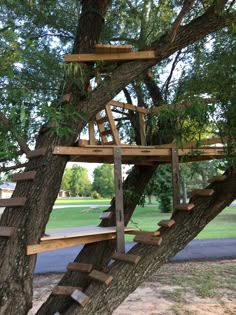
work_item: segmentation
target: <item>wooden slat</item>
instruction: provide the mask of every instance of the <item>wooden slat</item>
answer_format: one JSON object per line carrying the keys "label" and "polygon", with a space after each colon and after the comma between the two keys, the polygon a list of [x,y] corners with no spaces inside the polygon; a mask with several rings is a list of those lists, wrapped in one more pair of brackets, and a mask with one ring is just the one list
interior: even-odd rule
{"label": "wooden slat", "polygon": [[114,120],[110,106],[110,104],[107,104],[105,107],[106,115],[107,115],[111,130],[114,142],[116,145],[120,145],[121,143],[119,136],[119,134],[116,128],[115,122]]}
{"label": "wooden slat", "polygon": [[111,258],[114,260],[116,260],[132,264],[136,264],[135,265],[141,260],[141,256],[134,255],[130,254],[116,253],[115,252]]}
{"label": "wooden slat", "polygon": [[94,122],[95,121],[89,121],[89,127],[88,125],[89,129],[89,143],[90,145],[94,145],[96,142],[95,137]]}
{"label": "wooden slat", "polygon": [[227,178],[227,176],[225,175],[221,175],[223,176],[216,176],[209,179],[208,180],[209,183],[217,182],[221,182],[226,180]]}
{"label": "wooden slat", "polygon": [[0,207],[21,207],[25,205],[26,199],[25,197],[17,197],[19,198],[14,198],[0,199]]}
{"label": "wooden slat", "polygon": [[90,278],[97,281],[104,283],[107,285],[113,280],[113,277],[110,275],[99,271],[94,269],[89,275]]}
{"label": "wooden slat", "polygon": [[110,129],[106,130],[105,130],[101,132],[101,135],[105,136],[110,135],[112,134],[112,130]]}
{"label": "wooden slat", "polygon": [[44,156],[46,154],[46,150],[48,149],[45,148],[41,148],[34,150],[28,153],[27,153],[26,157],[29,159],[40,157]]}
{"label": "wooden slat", "polygon": [[112,101],[109,102],[109,104],[115,107],[117,107],[125,109],[130,110],[141,113],[147,114],[148,112],[148,110],[146,108],[132,105],[132,104],[120,102],[112,100]]}
{"label": "wooden slat", "polygon": [[97,54],[102,53],[100,54],[109,53],[127,53],[132,51],[132,45],[119,45],[101,44],[96,44],[95,49],[95,50]]}
{"label": "wooden slat", "polygon": [[102,212],[99,217],[99,219],[111,219],[113,215],[113,213],[109,211],[110,212]]}
{"label": "wooden slat", "polygon": [[10,237],[16,234],[16,228],[12,227],[4,226],[0,226],[0,236],[6,237]]}
{"label": "wooden slat", "polygon": [[93,267],[93,265],[91,264],[80,263],[74,262],[70,262],[67,266],[67,270],[72,271],[76,271],[88,273],[92,271]]}
{"label": "wooden slat", "polygon": [[79,290],[75,290],[71,295],[71,298],[75,300],[77,302],[83,307],[84,306],[88,303],[89,299],[89,297],[85,294]]}
{"label": "wooden slat", "polygon": [[160,237],[152,236],[148,236],[136,235],[134,239],[134,242],[136,242],[149,245],[153,245],[157,246],[161,245],[162,242],[162,238]]}
{"label": "wooden slat", "polygon": [[[107,139],[106,135],[104,135],[101,133],[105,131],[104,125],[103,124],[97,123],[99,133],[100,133],[102,144],[106,144],[107,143]],[[100,118],[101,120],[101,116],[100,113],[97,113],[96,116],[96,123]]]}
{"label": "wooden slat", "polygon": [[64,56],[64,61],[67,62],[85,62],[106,61],[115,61],[136,60],[144,60],[155,59],[156,57],[155,55],[155,51],[149,51],[130,52],[126,53],[118,53],[106,54],[108,53],[100,54],[93,53],[89,54],[68,54]]}
{"label": "wooden slat", "polygon": [[52,293],[53,295],[64,296],[70,295],[76,290],[82,291],[83,289],[81,287],[65,286],[57,286],[53,288]]}
{"label": "wooden slat", "polygon": [[195,205],[193,203],[190,203],[186,204],[181,204],[175,205],[175,206],[174,210],[177,211],[189,211],[193,209]]}
{"label": "wooden slat", "polygon": [[108,121],[108,117],[107,116],[103,116],[105,117],[102,117],[96,120],[97,125],[98,124],[102,124]]}
{"label": "wooden slat", "polygon": [[175,220],[171,219],[169,220],[161,220],[158,224],[159,226],[164,227],[170,227],[175,224]]}
{"label": "wooden slat", "polygon": [[205,197],[212,196],[214,194],[214,190],[212,189],[196,189],[192,191],[191,194],[192,198],[194,196],[204,196],[202,197],[207,196]]}
{"label": "wooden slat", "polygon": [[160,235],[160,231],[137,231],[139,230],[135,231],[126,232],[126,234],[136,235],[145,236],[158,236]]}
{"label": "wooden slat", "polygon": [[13,175],[13,181],[21,181],[34,180],[35,177],[37,172],[35,171],[27,171],[29,172],[25,172],[16,174]]}

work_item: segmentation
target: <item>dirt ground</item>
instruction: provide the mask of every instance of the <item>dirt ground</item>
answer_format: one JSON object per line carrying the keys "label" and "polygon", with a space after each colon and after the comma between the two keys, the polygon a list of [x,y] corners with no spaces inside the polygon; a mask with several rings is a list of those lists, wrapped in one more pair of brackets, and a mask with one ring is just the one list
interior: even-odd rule
{"label": "dirt ground", "polygon": [[[227,315],[236,315],[236,260],[230,261],[195,263],[197,262],[185,263],[167,264],[160,269],[132,293],[126,299],[113,313],[113,315]],[[62,276],[62,274],[49,274],[45,275],[35,275],[34,280],[34,304],[33,308],[28,315],[34,315],[39,307],[44,302],[54,286],[56,285]]]}

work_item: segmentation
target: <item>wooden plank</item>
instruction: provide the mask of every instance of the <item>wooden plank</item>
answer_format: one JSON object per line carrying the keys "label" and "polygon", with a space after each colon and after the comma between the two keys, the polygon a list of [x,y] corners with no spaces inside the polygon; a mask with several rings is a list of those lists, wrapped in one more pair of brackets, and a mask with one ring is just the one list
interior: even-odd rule
{"label": "wooden plank", "polygon": [[78,143],[78,146],[82,147],[88,145],[89,144],[89,140],[83,139],[79,139],[77,143]]}
{"label": "wooden plank", "polygon": [[135,265],[141,260],[141,256],[134,255],[130,254],[116,253],[114,253],[111,258],[114,260],[116,260],[132,264],[136,264]]}
{"label": "wooden plank", "polygon": [[[97,123],[99,133],[100,133],[102,144],[106,144],[107,143],[107,139],[106,135],[104,135],[101,133],[105,131],[104,125],[99,123]],[[95,117],[96,118],[96,122],[102,118],[100,114],[101,113],[97,113]]]}
{"label": "wooden plank", "polygon": [[125,247],[124,226],[124,215],[123,194],[122,174],[121,155],[121,149],[120,147],[116,147],[115,149],[114,147],[114,169],[115,191],[115,207],[116,221],[117,243],[117,252],[121,253],[125,253]]}
{"label": "wooden plank", "polygon": [[112,135],[112,130],[111,129],[107,129],[103,131],[102,130],[101,135],[105,136],[110,135]]}
{"label": "wooden plank", "polygon": [[148,236],[136,235],[134,239],[134,242],[136,242],[149,245],[153,245],[157,246],[161,245],[162,242],[162,238],[160,237],[152,236]]}
{"label": "wooden plank", "polygon": [[40,149],[36,149],[27,153],[26,157],[29,159],[40,157],[45,156],[47,149],[45,148],[38,148]]}
{"label": "wooden plank", "polygon": [[175,205],[175,206],[174,210],[177,211],[189,211],[193,209],[195,205],[192,203],[185,204],[183,203],[181,204]]}
{"label": "wooden plank", "polygon": [[0,207],[23,207],[25,205],[26,199],[25,197],[17,197],[19,198],[14,198],[0,199]]}
{"label": "wooden plank", "polygon": [[54,295],[61,296],[65,296],[70,295],[76,290],[78,290],[82,291],[83,289],[81,287],[67,286],[57,286],[53,288],[52,293]]}
{"label": "wooden plank", "polygon": [[96,123],[99,124],[105,124],[103,123],[108,122],[108,118],[109,117],[106,116],[102,117],[96,120]]}
{"label": "wooden plank", "polygon": [[64,61],[67,62],[86,62],[107,61],[116,61],[137,60],[143,60],[156,59],[155,53],[154,49],[149,51],[130,52],[126,53],[118,53],[106,54],[108,53],[100,54],[93,53],[89,54],[68,54],[64,56]]}
{"label": "wooden plank", "polygon": [[13,179],[11,180],[16,181],[21,181],[34,180],[35,177],[37,172],[35,171],[27,171],[29,172],[25,172],[16,174],[13,175]]}
{"label": "wooden plank", "polygon": [[136,235],[145,236],[158,236],[160,235],[160,231],[137,231],[139,230],[135,231],[126,232],[126,234]]}
{"label": "wooden plank", "polygon": [[227,178],[227,176],[225,175],[221,175],[223,176],[216,176],[209,179],[208,180],[209,183],[217,182],[221,182],[226,180]]}
{"label": "wooden plank", "polygon": [[179,168],[179,164],[178,149],[176,148],[172,148],[171,151],[172,161],[171,166],[172,164],[172,180],[173,198],[173,207],[175,207],[175,205],[180,203],[180,179]]}
{"label": "wooden plank", "polygon": [[175,224],[175,220],[171,219],[169,220],[162,220],[157,224],[161,227],[170,227]]}
{"label": "wooden plank", "polygon": [[4,226],[0,226],[0,236],[5,237],[10,237],[16,234],[16,228],[12,227]]}
{"label": "wooden plank", "polygon": [[108,103],[105,107],[106,115],[107,115],[111,130],[114,142],[116,145],[120,145],[121,143],[118,132],[116,128],[115,122],[113,117],[111,109],[109,104]]}
{"label": "wooden plank", "polygon": [[77,302],[83,307],[84,306],[88,303],[89,299],[89,297],[85,294],[79,290],[75,290],[71,295],[71,298],[75,300]]}
{"label": "wooden plank", "polygon": [[67,270],[72,271],[76,271],[88,273],[92,271],[93,267],[93,265],[92,264],[80,263],[74,262],[70,262],[67,266]]}
{"label": "wooden plank", "polygon": [[191,192],[191,197],[196,196],[204,196],[202,197],[206,196],[204,197],[212,196],[214,194],[214,190],[212,189],[196,189]]}
{"label": "wooden plank", "polygon": [[96,142],[95,137],[94,122],[95,121],[89,121],[89,127],[88,125],[89,133],[89,144],[91,145],[95,145]]}
{"label": "wooden plank", "polygon": [[94,269],[90,274],[89,272],[89,277],[94,280],[104,283],[107,285],[113,280],[113,277],[110,275],[99,271]]}
{"label": "wooden plank", "polygon": [[144,113],[139,113],[139,121],[140,131],[141,145],[146,146],[147,144],[146,139],[146,135],[145,124]]}
{"label": "wooden plank", "polygon": [[132,51],[132,45],[119,45],[101,44],[96,44],[95,47],[96,54],[102,53],[100,54],[109,53],[127,53]]}
{"label": "wooden plank", "polygon": [[127,103],[120,102],[112,100],[108,104],[112,105],[112,106],[121,108],[134,111],[137,112],[146,114],[148,113],[148,109],[147,109],[143,107],[135,106],[131,104]]}
{"label": "wooden plank", "polygon": [[99,217],[99,219],[111,219],[113,215],[113,213],[109,211],[110,212],[102,212]]}

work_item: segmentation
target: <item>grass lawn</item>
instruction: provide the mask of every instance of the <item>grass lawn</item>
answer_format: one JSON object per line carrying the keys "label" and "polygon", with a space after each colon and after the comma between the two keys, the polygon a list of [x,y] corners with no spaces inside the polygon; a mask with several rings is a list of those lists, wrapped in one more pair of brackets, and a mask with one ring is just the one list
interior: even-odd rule
{"label": "grass lawn", "polygon": [[[80,198],[70,198],[66,199],[57,199],[56,205],[84,205],[84,207],[73,208],[69,206],[62,209],[55,209],[51,214],[50,219],[47,225],[47,230],[58,229],[73,227],[93,225],[98,225],[100,221],[99,216],[101,212],[107,209],[107,205],[111,201],[108,199],[102,199],[96,200],[89,198],[84,199]],[[200,239],[219,238],[236,237],[236,231],[235,227],[236,217],[236,207],[233,206],[228,207],[211,222],[207,226],[196,238]],[[136,209],[129,226],[137,227],[142,230],[153,231],[157,230],[157,224],[160,220],[169,218],[171,214],[166,214],[160,213],[157,203],[156,205],[145,205],[145,207],[138,206]],[[97,208],[87,206],[92,204],[96,204]],[[127,236],[127,240],[132,240],[133,236]]]}

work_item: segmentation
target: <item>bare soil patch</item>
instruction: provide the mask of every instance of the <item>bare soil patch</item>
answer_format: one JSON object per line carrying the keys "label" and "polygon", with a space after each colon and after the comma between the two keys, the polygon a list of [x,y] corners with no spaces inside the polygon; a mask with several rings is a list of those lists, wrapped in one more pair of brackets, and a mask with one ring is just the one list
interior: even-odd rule
{"label": "bare soil patch", "polygon": [[[209,262],[198,262],[167,264],[160,269],[131,294],[126,299],[112,315],[226,315],[236,315],[236,260],[233,261]],[[61,274],[49,274],[45,275],[35,275],[34,280],[34,304],[33,308],[29,313],[29,315],[35,314],[40,305],[46,300],[52,289],[56,285],[63,275]]]}

